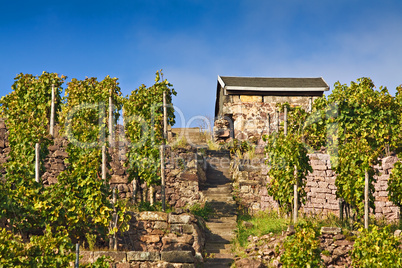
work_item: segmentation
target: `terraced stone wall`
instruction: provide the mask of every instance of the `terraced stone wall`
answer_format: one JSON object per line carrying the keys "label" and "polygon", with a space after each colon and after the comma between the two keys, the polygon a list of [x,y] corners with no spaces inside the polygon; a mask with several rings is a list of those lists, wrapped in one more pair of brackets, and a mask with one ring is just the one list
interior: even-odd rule
{"label": "terraced stone wall", "polygon": [[[227,95],[223,101],[222,112],[224,119],[216,119],[214,127],[214,136],[217,141],[226,141],[230,138],[231,130],[233,130],[232,137],[241,140],[249,140],[251,139],[260,140],[261,136],[268,133],[268,127],[272,132],[276,127],[277,114],[276,116],[276,103],[288,103],[293,106],[300,106],[306,109],[308,108],[310,96],[259,96],[237,95]],[[280,113],[279,117],[282,123],[284,117],[284,113]],[[313,96],[312,101],[319,97]]]}
{"label": "terraced stone wall", "polygon": [[[188,145],[186,148],[179,148],[173,149],[167,148],[166,153],[166,201],[169,206],[174,207],[179,207],[190,206],[200,202],[203,197],[199,187],[206,181],[206,161],[204,157],[196,152],[198,150]],[[111,157],[107,170],[110,176],[110,184],[112,188],[116,187],[121,198],[133,198],[133,185],[130,181],[125,163],[127,159],[126,154],[128,145],[124,142],[116,142],[114,147],[109,150]],[[51,145],[47,148],[48,154],[44,161],[45,172],[41,176],[41,181],[45,186],[57,183],[57,176],[67,168],[68,153],[66,151],[69,142],[67,138],[59,135],[59,126],[55,127],[55,136]],[[8,133],[4,119],[0,119],[0,164],[6,163],[8,159],[8,154],[10,150],[8,139]],[[144,183],[137,185],[138,193],[136,196],[136,201],[149,201],[149,194],[147,186]],[[155,197],[156,201],[161,201],[161,186],[155,186]],[[5,169],[1,167],[0,172],[5,176]],[[116,136],[120,136],[118,130]]]}
{"label": "terraced stone wall", "polygon": [[107,256],[111,257],[116,267],[196,267],[196,264],[203,262],[202,251],[203,253],[205,242],[205,222],[200,218],[196,218],[192,215],[184,213],[180,214],[157,212],[143,212],[134,214],[130,222],[130,230],[118,237],[119,251],[81,251],[81,257],[80,264],[94,263],[100,256]]}
{"label": "terraced stone wall", "polygon": [[[336,175],[331,166],[329,154],[315,153],[309,155],[310,162],[314,171],[307,176],[306,191],[307,195],[306,199],[306,203],[302,206],[301,211],[307,214],[322,214],[333,213],[339,216],[339,200],[336,196],[336,188],[335,183]],[[266,187],[270,177],[267,176],[268,168],[263,159],[254,159],[252,163],[246,163],[241,165],[240,169],[234,171],[232,176],[234,182],[235,194],[240,205],[246,210],[251,213],[268,209],[277,209],[278,205],[268,193]],[[397,220],[400,212],[398,207],[388,200],[387,195],[387,184],[389,177],[391,171],[398,158],[394,156],[390,156],[382,159],[382,164],[375,167],[380,174],[374,178],[378,181],[374,184],[375,188],[375,211],[370,211],[377,217],[383,217],[389,220]]]}

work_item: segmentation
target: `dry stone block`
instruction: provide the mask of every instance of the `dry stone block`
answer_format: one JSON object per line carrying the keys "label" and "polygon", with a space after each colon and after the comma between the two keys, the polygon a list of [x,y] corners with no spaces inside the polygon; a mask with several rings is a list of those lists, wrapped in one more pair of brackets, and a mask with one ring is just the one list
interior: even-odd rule
{"label": "dry stone block", "polygon": [[311,160],[311,165],[313,166],[326,165],[326,161],[324,160]]}
{"label": "dry stone block", "polygon": [[334,185],[336,184],[330,184],[329,183],[328,188],[332,190],[336,190],[338,188]]}
{"label": "dry stone block", "polygon": [[156,221],[158,222],[155,222],[154,228],[157,229],[161,229],[163,230],[168,228],[168,226],[167,222],[160,221]]}
{"label": "dry stone block", "polygon": [[191,222],[191,216],[187,214],[173,215],[175,214],[169,214],[169,223],[176,223],[187,224]]}
{"label": "dry stone block", "polygon": [[321,234],[331,234],[335,235],[340,234],[342,233],[342,229],[338,227],[322,227],[321,230]]}
{"label": "dry stone block", "polygon": [[118,188],[119,193],[125,193],[129,191],[129,190],[126,184],[120,184],[119,183]]}
{"label": "dry stone block", "polygon": [[308,180],[306,184],[307,187],[317,187],[318,186],[317,182]]}
{"label": "dry stone block", "polygon": [[389,207],[383,207],[382,210],[383,215],[384,214],[391,213],[392,211],[393,210]]}
{"label": "dry stone block", "polygon": [[126,252],[112,251],[95,251],[93,256],[93,260],[95,261],[99,258],[103,256],[110,257],[116,262],[126,262]]}
{"label": "dry stone block", "polygon": [[111,178],[110,183],[113,184],[124,184],[128,183],[128,181],[127,177],[125,177],[117,175],[112,175]]}
{"label": "dry stone block", "polygon": [[80,264],[88,264],[93,262],[93,252],[91,251],[80,251]]}
{"label": "dry stone block", "polygon": [[182,173],[180,176],[181,181],[182,180],[189,181],[198,181],[198,177],[197,174],[186,173]]}
{"label": "dry stone block", "polygon": [[188,234],[184,234],[184,235],[178,237],[177,239],[179,243],[192,245],[194,242],[194,238],[193,236]]}
{"label": "dry stone block", "polygon": [[68,153],[58,150],[56,151],[55,152],[53,156],[55,157],[59,157],[66,158],[68,157]]}
{"label": "dry stone block", "polygon": [[7,130],[3,128],[1,129],[0,130],[0,139],[3,139],[4,140],[6,136]]}
{"label": "dry stone block", "polygon": [[[323,171],[327,170],[327,166],[325,165],[312,165],[313,170],[322,171]],[[325,172],[324,173],[325,175]]]}
{"label": "dry stone block", "polygon": [[318,186],[321,188],[327,188],[328,187],[328,183],[326,182],[320,182],[322,181],[318,182]]}
{"label": "dry stone block", "polygon": [[[339,200],[335,199],[327,199],[327,203],[331,205],[335,205],[337,210],[338,208],[339,210]],[[334,198],[336,198],[335,195]],[[333,209],[332,207],[331,209]]]}
{"label": "dry stone block", "polygon": [[162,251],[161,254],[161,260],[164,261],[174,263],[194,263],[194,257],[191,251]]}
{"label": "dry stone block", "polygon": [[130,266],[131,268],[130,263],[117,263],[116,266],[116,268],[130,268]]}
{"label": "dry stone block", "polygon": [[122,167],[118,167],[120,168],[113,169],[114,174],[117,175],[124,175],[125,173],[124,169]]}
{"label": "dry stone block", "polygon": [[316,154],[318,159],[321,160],[330,160],[330,155],[326,154]]}
{"label": "dry stone block", "polygon": [[388,196],[388,192],[386,191],[379,191],[378,194],[378,196],[383,197],[384,197]]}
{"label": "dry stone block", "polygon": [[160,241],[160,236],[158,235],[144,235],[140,237],[140,240],[147,243],[147,244],[152,243],[156,243]]}
{"label": "dry stone block", "polygon": [[130,251],[128,252],[127,253],[127,261],[156,261],[160,260],[160,253],[158,252],[150,252],[134,251]]}
{"label": "dry stone block", "polygon": [[145,211],[140,213],[139,220],[144,221],[162,221],[167,222],[168,217],[166,213],[162,212]]}
{"label": "dry stone block", "polygon": [[321,204],[325,204],[326,202],[326,200],[321,198],[311,198],[311,202],[314,203]]}
{"label": "dry stone block", "polygon": [[333,193],[331,192],[336,190],[333,190],[326,188],[316,188],[315,192],[320,193]]}

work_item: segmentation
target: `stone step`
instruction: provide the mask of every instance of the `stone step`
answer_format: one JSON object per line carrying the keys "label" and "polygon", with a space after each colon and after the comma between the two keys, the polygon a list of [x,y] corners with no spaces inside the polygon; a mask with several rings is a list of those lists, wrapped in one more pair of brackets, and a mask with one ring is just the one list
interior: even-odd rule
{"label": "stone step", "polygon": [[224,165],[216,164],[211,165],[211,163],[208,163],[207,169],[206,172],[210,174],[213,174],[219,176],[224,176],[230,174],[230,168],[228,165]]}
{"label": "stone step", "polygon": [[207,160],[208,166],[206,174],[207,180],[203,188],[203,194],[206,200],[214,211],[214,213],[206,223],[208,230],[206,238],[205,250],[209,254],[203,267],[229,267],[233,261],[234,257],[231,253],[231,242],[235,236],[235,232],[237,225],[236,221],[237,207],[232,195],[233,188],[231,183],[229,165],[230,158],[228,152],[219,152],[207,151]]}
{"label": "stone step", "polygon": [[237,214],[237,210],[234,208],[227,207],[225,208],[211,206],[213,210],[213,215],[211,215],[211,219],[217,219],[217,216],[222,217],[229,217],[236,216]]}
{"label": "stone step", "polygon": [[231,181],[227,178],[231,175],[230,174],[228,171],[227,174],[224,174],[225,171],[218,171],[214,170],[216,171],[207,171],[207,180],[211,181],[215,181],[220,179],[221,180],[226,180],[230,182]]}
{"label": "stone step", "polygon": [[217,222],[209,222],[208,221],[207,226],[210,230],[214,229],[215,230],[236,230],[237,226],[237,223],[235,222],[225,222],[221,223]]}
{"label": "stone step", "polygon": [[[220,217],[229,217],[237,215],[237,211],[235,207],[234,206],[232,207],[226,206],[224,207],[211,205],[210,207],[213,209],[213,213],[216,214],[220,214]],[[213,217],[214,220],[217,217]],[[211,216],[213,216],[212,214]]]}
{"label": "stone step", "polygon": [[230,197],[233,201],[233,197],[231,192],[204,192],[204,196],[207,196],[212,198],[215,197],[219,198],[220,197]]}
{"label": "stone step", "polygon": [[218,258],[214,256],[213,255],[212,259],[208,259],[206,263],[205,261],[204,267],[213,268],[218,268],[231,267],[231,265],[233,262],[234,261],[233,258]]}
{"label": "stone step", "polygon": [[208,235],[207,241],[208,243],[223,244],[230,244],[234,236],[233,233],[222,233],[218,234],[212,233],[214,234],[210,233]]}
{"label": "stone step", "polygon": [[207,181],[204,187],[204,189],[208,187],[209,188],[215,188],[221,185],[224,185],[229,183],[231,182],[223,179],[217,179],[215,180],[211,180]]}
{"label": "stone step", "polygon": [[220,194],[231,195],[232,193],[232,187],[231,185],[227,185],[221,186],[222,185],[218,185],[215,187],[211,187],[207,188],[203,191],[204,195],[209,194],[219,193]]}
{"label": "stone step", "polygon": [[223,176],[225,175],[208,175],[207,173],[207,181],[205,182],[209,183],[216,184],[216,182],[219,182],[219,185],[222,185],[227,184],[232,182],[228,179],[229,175]]}
{"label": "stone step", "polygon": [[[223,243],[215,243],[209,242],[211,243],[206,243],[206,247],[207,253],[211,253],[226,254],[232,255],[231,253],[231,249],[232,245],[229,243],[221,244]],[[230,257],[228,256],[227,256],[225,257]]]}
{"label": "stone step", "polygon": [[235,238],[236,233],[234,227],[233,229],[231,228],[226,229],[223,227],[210,227],[207,225],[211,233],[218,235],[222,237],[231,241],[234,236]]}
{"label": "stone step", "polygon": [[207,222],[220,223],[226,223],[237,222],[237,215],[235,214],[236,215],[223,216],[218,219],[214,218],[207,221]]}
{"label": "stone step", "polygon": [[230,188],[212,187],[203,191],[204,195],[212,195],[217,194],[229,196],[232,196],[232,192]]}
{"label": "stone step", "polygon": [[226,202],[232,203],[232,200],[234,203],[233,197],[231,195],[229,196],[222,194],[224,195],[218,194],[208,194],[210,195],[205,195],[205,198],[207,202],[215,201],[227,203]]}
{"label": "stone step", "polygon": [[216,221],[210,221],[206,222],[207,226],[211,228],[225,228],[225,226],[227,230],[235,230],[237,226],[237,223],[234,221],[220,221],[219,217],[218,219],[213,219]]}
{"label": "stone step", "polygon": [[210,183],[213,181],[207,181],[203,186],[203,191],[206,191],[210,189],[224,189],[228,188],[233,189],[232,185],[231,185],[230,181],[228,182],[220,183],[222,184]]}
{"label": "stone step", "polygon": [[222,244],[230,244],[230,243],[233,239],[234,235],[233,231],[232,233],[223,233],[215,234],[211,237],[209,238],[208,242]]}
{"label": "stone step", "polygon": [[209,156],[213,156],[226,157],[230,157],[230,151],[226,150],[225,151],[221,150],[219,151],[211,150],[207,150],[206,153]]}
{"label": "stone step", "polygon": [[215,235],[225,239],[226,240],[230,241],[229,242],[234,238],[236,234],[234,229],[215,228],[209,228],[210,231],[213,236]]}

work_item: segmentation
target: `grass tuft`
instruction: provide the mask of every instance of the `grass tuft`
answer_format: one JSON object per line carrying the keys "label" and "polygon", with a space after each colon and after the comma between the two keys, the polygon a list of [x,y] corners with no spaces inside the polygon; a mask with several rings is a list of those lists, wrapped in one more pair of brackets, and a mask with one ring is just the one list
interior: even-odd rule
{"label": "grass tuft", "polygon": [[[234,243],[235,246],[246,247],[248,243],[247,239],[250,235],[255,236],[260,236],[271,233],[278,234],[287,229],[288,221],[286,219],[279,217],[276,211],[267,211],[265,212],[260,212],[253,216],[247,215],[239,215],[238,220],[237,232],[236,237]],[[254,226],[250,227],[247,227],[243,224],[244,220],[250,223]]]}

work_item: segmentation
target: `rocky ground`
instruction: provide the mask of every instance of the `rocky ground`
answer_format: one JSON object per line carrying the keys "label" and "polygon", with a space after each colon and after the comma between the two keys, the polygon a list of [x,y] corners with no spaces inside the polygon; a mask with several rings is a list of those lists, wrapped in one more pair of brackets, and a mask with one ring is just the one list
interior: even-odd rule
{"label": "rocky ground", "polygon": [[[271,233],[260,237],[256,236],[251,236],[248,238],[249,244],[244,250],[243,256],[236,257],[234,265],[237,267],[282,267],[280,261],[280,257],[283,251],[282,245],[287,236],[294,234],[293,229],[288,229],[288,231],[278,235]],[[351,262],[349,255],[349,252],[353,247],[355,235],[351,233],[351,234],[344,235],[341,228],[329,227],[322,227],[320,239],[321,258],[324,263],[325,267],[349,267]]]}

